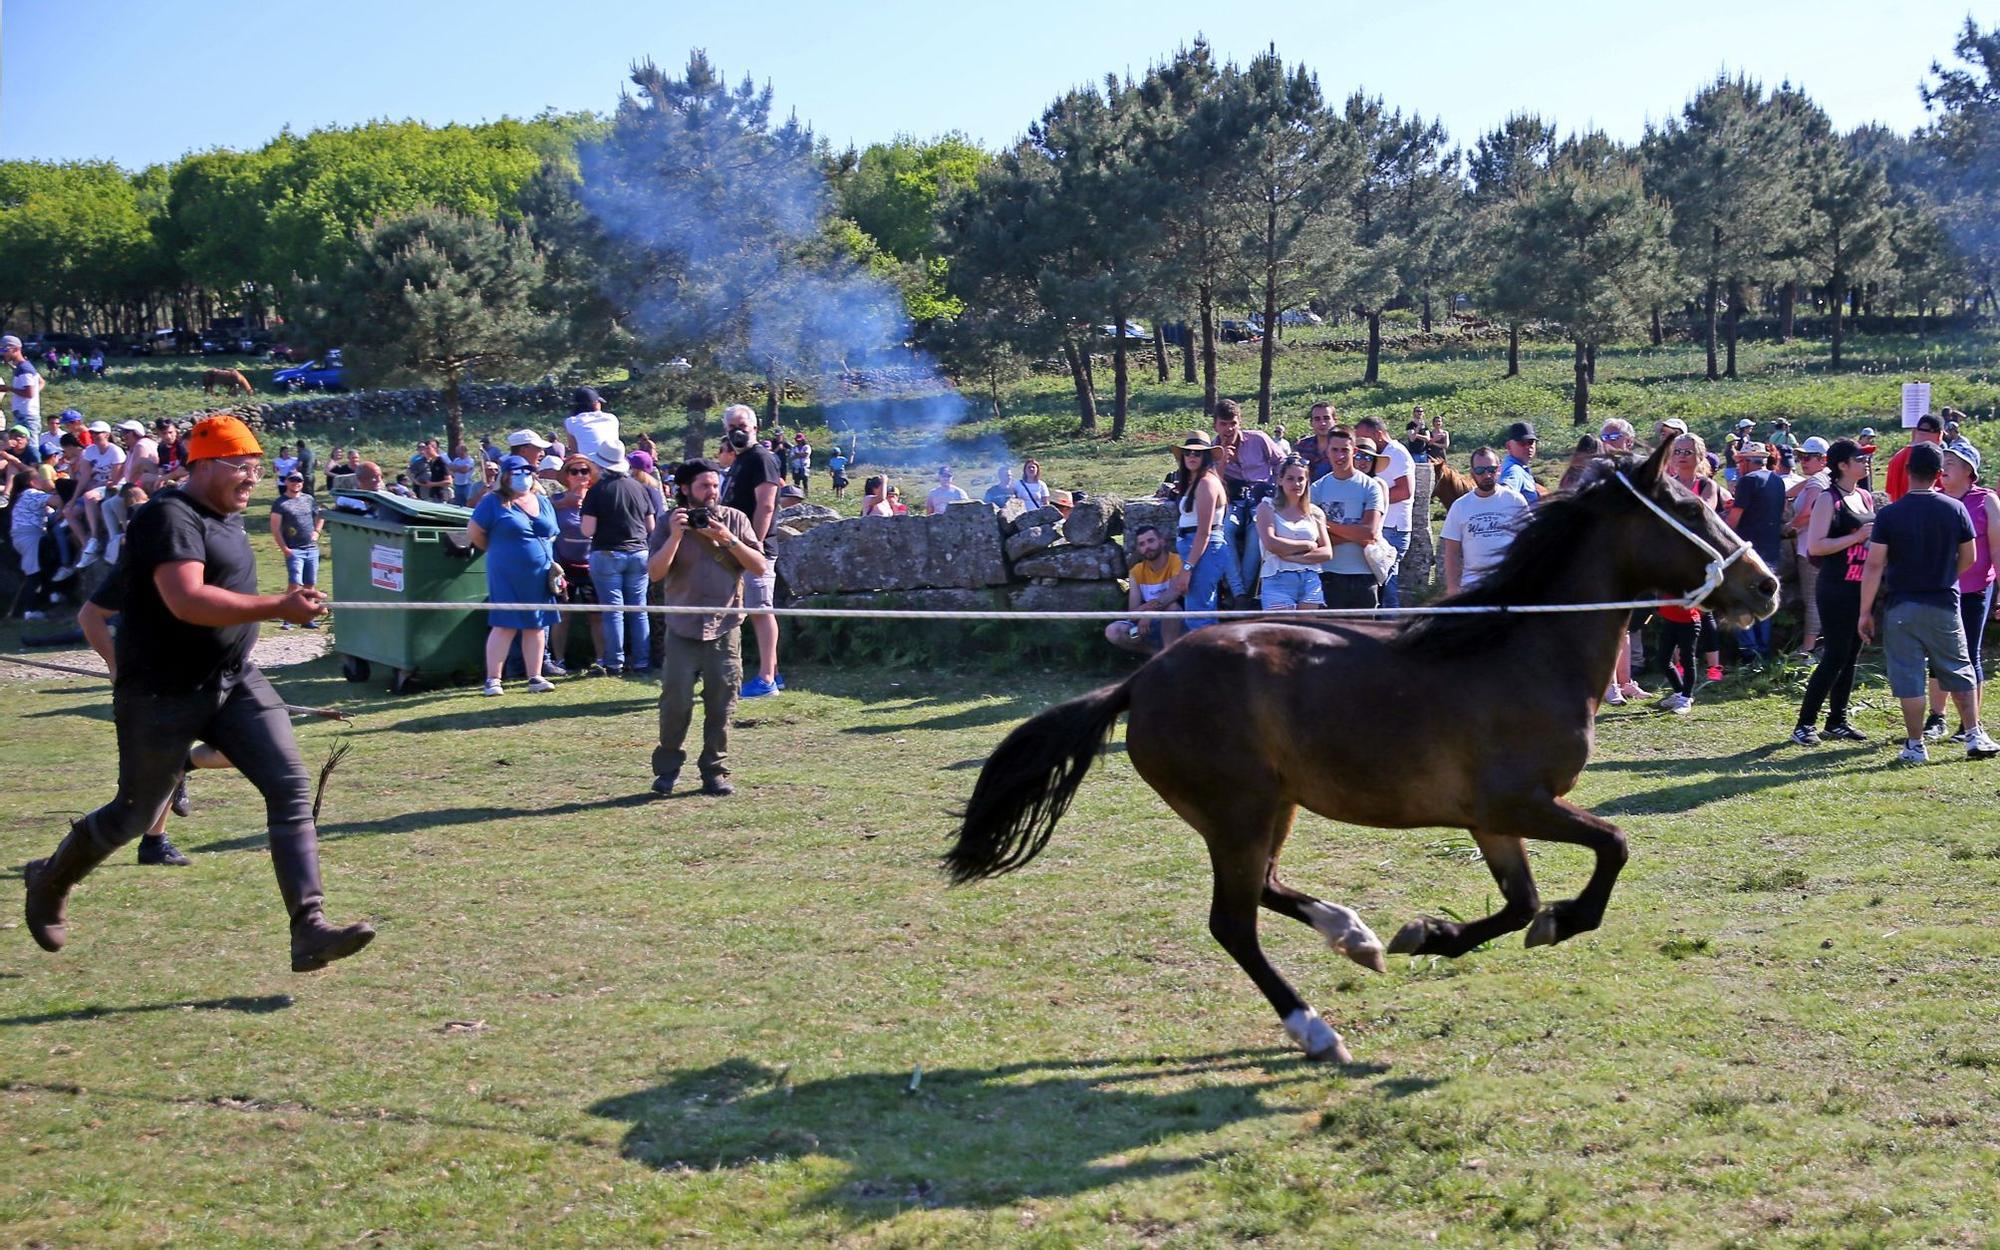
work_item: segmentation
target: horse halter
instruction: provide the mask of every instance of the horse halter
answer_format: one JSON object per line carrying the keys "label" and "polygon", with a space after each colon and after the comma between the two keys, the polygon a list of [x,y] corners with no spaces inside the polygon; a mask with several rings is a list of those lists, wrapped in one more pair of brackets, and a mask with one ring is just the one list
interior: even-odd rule
{"label": "horse halter", "polygon": [[1702,583],[1682,597],[1682,605],[1689,608],[1697,607],[1720,586],[1729,567],[1753,549],[1749,542],[1743,541],[1726,556],[1708,541],[1690,529],[1634,484],[1622,469],[1616,472],[1616,479],[1637,499],[1670,527],[1710,557]]}

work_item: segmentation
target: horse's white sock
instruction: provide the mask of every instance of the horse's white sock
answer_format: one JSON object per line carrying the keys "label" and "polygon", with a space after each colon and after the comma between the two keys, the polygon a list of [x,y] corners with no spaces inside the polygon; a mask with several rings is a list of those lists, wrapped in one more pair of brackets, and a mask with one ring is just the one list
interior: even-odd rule
{"label": "horse's white sock", "polygon": [[1356,962],[1380,971],[1384,966],[1383,946],[1377,937],[1356,912],[1344,906],[1315,900],[1303,905],[1313,926],[1324,938],[1332,949]]}
{"label": "horse's white sock", "polygon": [[1283,1019],[1283,1028],[1309,1057],[1317,1058],[1339,1049],[1341,1041],[1336,1031],[1321,1018],[1313,1008],[1306,1006],[1295,1011]]}

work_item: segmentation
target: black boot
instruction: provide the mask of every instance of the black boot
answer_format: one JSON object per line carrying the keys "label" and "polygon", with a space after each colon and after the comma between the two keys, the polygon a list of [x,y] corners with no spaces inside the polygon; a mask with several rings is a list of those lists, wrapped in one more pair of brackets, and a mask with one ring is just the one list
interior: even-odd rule
{"label": "black boot", "polygon": [[309,829],[301,833],[282,835],[274,833],[271,838],[271,854],[279,886],[290,920],[292,971],[299,972],[315,971],[362,950],[376,934],[364,921],[337,928],[329,924],[322,913],[323,895],[318,862],[316,834]]}
{"label": "black boot", "polygon": [[113,848],[100,847],[90,833],[87,819],[74,822],[65,838],[50,857],[29,862],[22,871],[26,887],[26,923],[35,942],[45,951],[56,952],[64,947],[67,937],[65,908],[69,890],[108,856]]}

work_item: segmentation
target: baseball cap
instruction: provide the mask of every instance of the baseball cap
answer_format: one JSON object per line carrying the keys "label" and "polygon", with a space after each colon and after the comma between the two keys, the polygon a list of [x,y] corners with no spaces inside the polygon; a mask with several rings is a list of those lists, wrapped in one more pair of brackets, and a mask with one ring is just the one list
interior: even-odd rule
{"label": "baseball cap", "polygon": [[805,498],[805,492],[795,485],[787,484],[781,488],[777,497],[782,500],[801,500]]}
{"label": "baseball cap", "polygon": [[532,429],[522,429],[510,433],[504,441],[509,448],[526,445],[538,448],[545,448],[551,445]]}
{"label": "baseball cap", "polygon": [[1830,447],[1826,440],[1818,436],[1811,436],[1804,440],[1801,446],[1801,453],[1807,455],[1826,455]]}
{"label": "baseball cap", "polygon": [[563,462],[559,457],[552,455],[543,455],[537,465],[539,471],[559,471],[562,467]]}
{"label": "baseball cap", "polygon": [[1876,438],[1878,433],[1871,427],[1863,427],[1859,433],[1859,439],[1864,441]]}
{"label": "baseball cap", "polygon": [[1676,417],[1669,417],[1658,422],[1658,428],[1671,430],[1679,434],[1686,434],[1689,428],[1683,419]]}
{"label": "baseball cap", "polygon": [[652,454],[640,450],[627,453],[627,459],[633,471],[650,472],[654,470],[656,462]]}
{"label": "baseball cap", "polygon": [[580,411],[590,408],[592,405],[602,403],[601,395],[594,388],[586,386],[576,388],[572,394],[572,406],[574,410]]}
{"label": "baseball cap", "polygon": [[1917,419],[1915,429],[1936,433],[1942,431],[1942,423],[1939,417],[1930,413],[1925,413]]}
{"label": "baseball cap", "polygon": [[304,481],[304,475],[295,468],[285,476],[284,481]]}
{"label": "baseball cap", "polygon": [[112,432],[110,425],[102,420],[91,422],[85,427],[91,432],[97,434],[108,434]]}
{"label": "baseball cap", "polygon": [[1538,437],[1535,427],[1528,421],[1518,421],[1511,424],[1505,432],[1504,441],[1538,441]]}
{"label": "baseball cap", "polygon": [[145,435],[146,427],[138,421],[129,419],[121,422],[115,427],[117,431]]}
{"label": "baseball cap", "polygon": [[1734,428],[1740,430],[1753,429],[1755,424],[1752,420],[1745,418],[1738,421]]}
{"label": "baseball cap", "polygon": [[7,434],[16,436],[27,437],[31,436],[32,432],[28,427],[18,424],[14,424],[7,428]]}
{"label": "baseball cap", "polygon": [[1944,445],[1946,452],[1959,458],[1969,465],[1975,476],[1979,473],[1981,466],[1981,458],[1978,452],[1970,443],[1960,439]]}
{"label": "baseball cap", "polygon": [[263,452],[253,433],[241,419],[227,413],[203,418],[195,424],[184,441],[184,459],[190,463],[200,460],[235,455],[261,456]]}
{"label": "baseball cap", "polygon": [[502,473],[509,474],[525,471],[530,471],[533,467],[528,459],[517,455],[506,455],[498,462],[498,466]]}
{"label": "baseball cap", "polygon": [[0,350],[11,349],[18,349],[22,347],[22,340],[18,337],[10,334],[0,337]]}
{"label": "baseball cap", "polygon": [[59,418],[60,424],[78,424],[83,422],[83,416],[78,410],[71,408],[62,411]]}

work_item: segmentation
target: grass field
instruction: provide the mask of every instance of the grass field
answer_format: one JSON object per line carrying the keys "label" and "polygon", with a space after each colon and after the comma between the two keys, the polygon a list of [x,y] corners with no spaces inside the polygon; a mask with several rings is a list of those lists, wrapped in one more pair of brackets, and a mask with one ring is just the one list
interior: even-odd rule
{"label": "grass field", "polygon": [[[1512,939],[1456,962],[1395,959],[1384,977],[1359,971],[1294,923],[1268,918],[1266,948],[1358,1055],[1353,1068],[1312,1066],[1293,1053],[1259,994],[1205,934],[1209,879],[1200,842],[1132,773],[1117,738],[1045,855],[1016,877],[946,891],[934,865],[981,761],[1010,726],[1093,679],[1030,667],[1005,673],[786,665],[791,692],[742,707],[733,740],[737,798],[646,801],[653,693],[637,683],[575,682],[550,695],[481,699],[470,686],[393,698],[321,661],[273,673],[293,702],[350,706],[355,726],[301,725],[309,765],[348,743],[322,822],[332,915],[372,919],[382,936],[364,955],[313,977],[291,975],[257,796],[231,774],[198,775],[195,815],[172,829],[195,867],[141,871],[124,851],[75,892],[70,949],[48,957],[20,929],[17,892],[0,910],[0,1243],[28,1246],[1108,1245],[1896,1246],[1991,1244],[2000,1196],[2000,1045],[1997,1041],[2000,762],[1894,766],[1888,692],[1870,671],[1856,718],[1877,744],[1804,751],[1786,744],[1799,670],[1707,690],[1689,718],[1609,711],[1576,798],[1629,831],[1634,853],[1601,932],[1531,952]],[[1631,388],[1627,416],[1678,411],[1716,432],[1736,414],[1802,416],[1799,434],[1888,424],[1903,366],[1887,340],[1857,341],[1871,371],[1826,378],[1808,368],[1809,347],[1746,349],[1744,382],[1700,384],[1691,349],[1605,353],[1600,394]],[[0,679],[0,733],[14,767],[0,798],[0,877],[52,846],[65,820],[108,798],[116,776],[108,693],[101,681]],[[1305,818],[1286,855],[1288,880],[1357,909],[1385,936],[1415,914],[1490,911],[1495,888],[1462,832],[1377,833]],[[1329,393],[1348,411],[1432,403],[1470,440],[1521,414],[1564,428],[1562,353],[1537,348],[1526,381],[1497,383],[1494,354],[1391,357],[1381,388],[1358,388],[1358,357],[1301,345],[1286,357],[1286,402]],[[1056,484],[1134,494],[1158,478],[1167,434],[1191,422],[1199,391],[1147,383],[1125,443],[1073,438],[1062,378],[1015,388],[1016,421],[954,432],[1042,455]],[[1991,411],[1991,336],[1959,340],[1933,369],[1941,403]],[[1392,714],[1338,766],[1423,781],[1424,743],[1400,740]],[[181,390],[84,386],[91,416],[183,411]],[[1580,852],[1536,852],[1544,898],[1573,893],[1589,867]],[[1243,395],[1253,363],[1233,354],[1224,390]],[[265,586],[283,576],[260,538]],[[413,431],[380,430],[385,453]]]}
{"label": "grass field", "polygon": [[[1265,925],[1272,955],[1355,1047],[1356,1068],[1313,1067],[1288,1050],[1264,1002],[1204,934],[1208,878],[1198,840],[1134,777],[1115,743],[1046,855],[1017,877],[948,892],[933,869],[955,806],[1004,730],[1081,683],[1032,671],[1003,682],[931,672],[794,671],[792,694],[743,708],[734,740],[738,797],[644,802],[651,693],[617,682],[573,683],[542,699],[447,690],[400,699],[344,684],[324,662],[278,673],[280,690],[305,704],[352,700],[359,724],[301,729],[309,762],[349,742],[323,825],[333,914],[372,918],[382,935],[365,955],[312,978],[290,975],[255,794],[223,773],[196,779],[197,814],[174,829],[196,867],[140,871],[124,853],[76,891],[71,948],[55,957],[34,950],[9,902],[0,942],[0,1218],[10,1244],[64,1246],[752,1244],[1216,1246],[1242,1244],[1695,1245],[1981,1245],[1995,1224],[1996,1043],[2000,840],[1990,820],[2000,767],[1951,761],[1899,770],[1884,745],[1805,752],[1779,743],[1790,719],[1782,681],[1704,699],[1690,718],[1609,714],[1579,798],[1632,832],[1634,856],[1602,931],[1549,950],[1504,943],[1455,963],[1396,959],[1386,977],[1362,973],[1282,919]],[[102,684],[51,678],[7,685],[0,716],[18,779],[0,794],[0,863],[19,864],[110,791],[111,731]],[[1383,834],[1306,820],[1291,846],[1289,878],[1359,909],[1384,934],[1419,911],[1484,912],[1493,889],[1464,836],[1444,831]],[[1397,741],[1391,718],[1375,750],[1335,764],[1422,778],[1423,743]],[[1580,854],[1538,853],[1546,897],[1581,883]],[[1860,721],[1885,735],[1888,703],[1874,678]]]}

